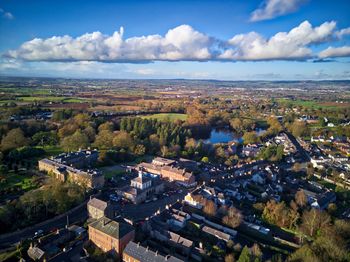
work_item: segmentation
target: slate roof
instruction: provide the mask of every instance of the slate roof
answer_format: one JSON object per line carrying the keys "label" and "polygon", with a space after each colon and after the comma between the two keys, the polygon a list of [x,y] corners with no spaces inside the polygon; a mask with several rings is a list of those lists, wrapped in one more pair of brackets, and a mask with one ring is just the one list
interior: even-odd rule
{"label": "slate roof", "polygon": [[163,256],[136,243],[132,241],[128,243],[123,252],[124,253],[128,255],[141,262],[165,262],[163,261],[172,262],[179,262],[184,261],[172,256],[166,256],[168,257]]}
{"label": "slate roof", "polygon": [[108,204],[107,202],[101,200],[96,198],[93,198],[88,201],[88,205],[100,210],[104,211],[107,208]]}
{"label": "slate roof", "polygon": [[119,239],[123,237],[130,232],[134,230],[134,228],[129,224],[125,222],[120,220],[118,221],[112,220],[106,217],[103,217],[98,220],[88,225],[91,227],[108,235],[113,237],[114,238]]}

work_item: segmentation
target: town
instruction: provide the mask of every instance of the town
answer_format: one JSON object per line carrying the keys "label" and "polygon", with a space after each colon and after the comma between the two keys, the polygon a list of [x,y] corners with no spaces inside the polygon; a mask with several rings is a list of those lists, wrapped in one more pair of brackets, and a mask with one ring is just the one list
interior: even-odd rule
{"label": "town", "polygon": [[[8,261],[237,261],[298,261],[308,255],[312,261],[321,261],[320,256],[327,257],[329,261],[345,261],[348,257],[350,229],[350,161],[349,88],[347,84],[340,83],[342,103],[318,97],[319,102],[302,100],[298,91],[289,101],[285,97],[287,92],[275,93],[275,97],[271,97],[261,89],[261,97],[252,99],[244,95],[253,91],[248,88],[238,90],[233,86],[224,90],[224,97],[221,89],[198,89],[196,96],[181,96],[183,88],[178,81],[164,83],[175,96],[167,97],[162,89],[152,87],[153,97],[129,97],[121,106],[119,97],[109,98],[102,97],[93,105],[85,106],[88,102],[78,101],[97,91],[81,88],[70,98],[70,88],[63,85],[59,101],[56,94],[46,94],[50,87],[27,87],[21,90],[11,87],[16,82],[26,85],[27,80],[2,79],[2,96],[13,101],[1,104],[2,115],[1,134],[1,231],[0,238],[1,260]],[[23,99],[28,90],[38,94],[36,100]],[[235,99],[225,98],[230,89],[237,95]],[[119,103],[118,110],[112,111]]]}

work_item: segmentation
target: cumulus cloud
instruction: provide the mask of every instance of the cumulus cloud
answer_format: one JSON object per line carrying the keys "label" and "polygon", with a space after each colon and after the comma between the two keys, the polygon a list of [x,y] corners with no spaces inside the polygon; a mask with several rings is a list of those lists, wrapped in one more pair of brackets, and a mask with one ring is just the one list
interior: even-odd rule
{"label": "cumulus cloud", "polygon": [[350,55],[350,46],[344,46],[340,47],[329,47],[326,49],[320,52],[318,56],[321,58],[339,57],[349,57]]}
{"label": "cumulus cloud", "polygon": [[8,58],[29,61],[58,61],[62,62],[75,61],[92,61],[118,63],[144,63],[156,61],[250,61],[273,60],[304,60],[317,57],[311,49],[313,45],[339,39],[339,34],[345,35],[347,29],[336,31],[336,22],[332,21],[324,23],[314,28],[307,20],[299,25],[288,32],[280,32],[268,38],[256,32],[251,32],[236,35],[228,40],[218,39],[197,31],[188,25],[181,25],[170,30],[163,36],[157,34],[123,39],[124,31],[122,27],[111,35],[106,35],[99,32],[88,33],[74,38],[68,35],[51,37],[46,39],[36,38],[22,44],[18,49],[7,51],[3,56]]}
{"label": "cumulus cloud", "polygon": [[309,47],[309,45],[315,44],[327,41],[332,37],[336,24],[334,21],[324,23],[317,27],[313,27],[307,20],[288,32],[280,32],[276,34],[269,39],[264,38],[263,36],[255,32],[249,32],[251,33],[236,35],[227,42],[234,48],[230,48],[220,55],[220,58],[224,59],[233,60],[295,60],[310,58],[313,56],[312,51]]}
{"label": "cumulus cloud", "polygon": [[68,36],[55,36],[48,39],[44,39],[36,38],[23,44],[19,49],[10,51],[6,55],[15,58],[20,58],[31,61],[78,61],[82,60],[91,61],[120,62],[131,62],[161,60],[168,60],[172,61],[185,60],[207,60],[211,58],[211,53],[209,49],[212,40],[206,35],[194,30],[191,26],[186,25],[182,25],[168,31],[164,37],[159,35],[153,35],[129,38],[123,41],[123,27],[118,31],[114,32],[112,36],[105,35],[99,32],[88,33],[76,38]]}
{"label": "cumulus cloud", "polygon": [[15,18],[14,17],[12,13],[8,12],[7,13],[4,9],[0,8],[0,14],[3,18],[11,20]]}
{"label": "cumulus cloud", "polygon": [[279,16],[297,11],[301,5],[308,1],[306,0],[264,0],[258,9],[254,10],[251,14],[250,21],[254,22],[259,21],[265,20],[269,20]]}

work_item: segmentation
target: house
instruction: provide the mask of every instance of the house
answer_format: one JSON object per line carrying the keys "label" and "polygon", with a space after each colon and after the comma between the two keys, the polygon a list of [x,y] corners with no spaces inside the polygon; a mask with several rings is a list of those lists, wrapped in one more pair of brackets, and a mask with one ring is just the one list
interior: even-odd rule
{"label": "house", "polygon": [[31,245],[28,250],[27,253],[30,258],[35,261],[46,261],[47,257],[44,251],[38,247],[37,246],[33,246]]}
{"label": "house", "polygon": [[132,203],[137,204],[144,202],[146,199],[150,199],[154,194],[158,194],[164,192],[164,184],[158,177],[153,177],[148,174],[147,175],[140,171],[139,172],[139,176],[131,180],[130,186],[126,186],[120,189],[117,193],[121,196],[131,201]]}
{"label": "house", "polygon": [[113,207],[110,203],[96,198],[93,198],[88,201],[87,206],[88,213],[90,218],[97,219],[99,219],[105,216],[105,217],[112,218],[114,217]]}
{"label": "house", "polygon": [[321,193],[319,194],[312,191],[306,190],[304,188],[304,192],[307,197],[309,205],[312,207],[317,208],[323,210],[327,208],[329,204],[334,202],[336,201],[336,197],[335,193],[330,191],[323,193]]}
{"label": "house", "polygon": [[104,217],[88,225],[89,240],[105,252],[109,252],[116,253],[121,255],[124,249],[128,243],[134,239],[135,231],[131,225],[120,219],[118,221],[114,220]]}
{"label": "house", "polygon": [[189,214],[183,211],[172,208],[173,209],[169,210],[169,216],[168,221],[167,219],[168,224],[172,225],[176,227],[183,228],[185,227],[187,222],[191,217]]}
{"label": "house", "polygon": [[149,247],[144,247],[139,244],[132,241],[130,241],[125,248],[123,252],[123,261],[126,262],[180,262],[184,261],[172,256],[168,255],[164,256],[158,253],[158,251],[153,251],[148,248]]}
{"label": "house", "polygon": [[254,157],[258,154],[260,150],[259,146],[254,144],[255,145],[248,145],[243,147],[242,150],[242,154],[247,157]]}
{"label": "house", "polygon": [[221,240],[227,241],[226,242],[232,239],[231,235],[227,233],[221,231],[208,226],[204,226],[202,229],[202,231],[213,236]]}
{"label": "house", "polygon": [[202,209],[203,205],[201,203],[201,199],[203,199],[204,198],[200,195],[194,195],[191,193],[189,193],[185,196],[184,201],[185,203],[189,205],[198,209]]}

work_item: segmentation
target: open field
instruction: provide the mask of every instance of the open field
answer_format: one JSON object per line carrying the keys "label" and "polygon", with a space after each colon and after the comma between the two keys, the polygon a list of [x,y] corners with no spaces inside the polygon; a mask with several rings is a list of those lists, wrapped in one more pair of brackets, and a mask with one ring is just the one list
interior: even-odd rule
{"label": "open field", "polygon": [[147,119],[156,119],[162,121],[171,121],[180,120],[185,121],[187,119],[187,115],[186,114],[172,113],[160,113],[158,114],[150,115],[146,116],[142,116],[142,118]]}
{"label": "open field", "polygon": [[325,102],[319,102],[313,101],[307,100],[309,101],[299,99],[297,100],[282,99],[278,99],[277,102],[278,102],[285,105],[297,106],[301,106],[311,108],[317,108],[337,110],[338,109],[350,107],[350,104],[348,103]]}

